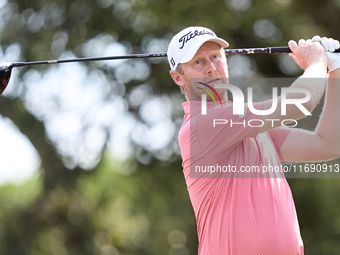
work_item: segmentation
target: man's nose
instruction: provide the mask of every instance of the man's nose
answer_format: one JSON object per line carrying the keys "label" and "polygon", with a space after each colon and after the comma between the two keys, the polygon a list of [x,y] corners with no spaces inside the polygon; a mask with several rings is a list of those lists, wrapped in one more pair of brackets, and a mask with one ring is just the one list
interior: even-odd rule
{"label": "man's nose", "polygon": [[206,69],[208,74],[210,74],[216,72],[217,69],[216,68],[213,62],[209,60],[208,62],[207,60],[207,69]]}

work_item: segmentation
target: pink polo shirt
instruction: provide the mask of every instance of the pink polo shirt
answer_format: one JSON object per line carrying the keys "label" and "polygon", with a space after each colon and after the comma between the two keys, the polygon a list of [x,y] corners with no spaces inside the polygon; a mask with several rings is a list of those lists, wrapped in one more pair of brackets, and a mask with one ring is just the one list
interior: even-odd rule
{"label": "pink polo shirt", "polygon": [[[300,233],[295,207],[290,188],[282,173],[256,172],[250,173],[240,171],[256,166],[278,168],[281,164],[280,148],[289,133],[289,128],[277,128],[265,133],[258,134],[260,123],[262,118],[248,111],[242,116],[233,115],[231,102],[225,102],[223,107],[215,107],[213,102],[207,102],[207,115],[201,115],[201,101],[192,101],[183,103],[185,113],[184,122],[179,134],[179,141],[183,162],[183,169],[190,197],[196,217],[199,242],[198,255],[294,255],[303,254],[303,245]],[[234,172],[221,172],[222,166],[231,168]],[[217,124],[213,127],[214,119],[227,124]],[[209,166],[215,167],[213,173],[206,171]],[[256,108],[260,110],[264,107],[260,103]]]}

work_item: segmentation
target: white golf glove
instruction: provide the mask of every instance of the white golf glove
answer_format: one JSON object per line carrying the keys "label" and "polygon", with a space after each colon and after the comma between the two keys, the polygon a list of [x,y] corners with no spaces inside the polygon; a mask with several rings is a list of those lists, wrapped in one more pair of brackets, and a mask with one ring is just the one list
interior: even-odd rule
{"label": "white golf glove", "polygon": [[333,38],[321,37],[317,35],[312,38],[313,43],[314,42],[320,42],[321,44],[324,48],[326,52],[328,62],[327,65],[329,72],[333,71],[340,68],[340,53],[332,53],[337,49],[339,49],[340,45],[338,40],[334,40]]}

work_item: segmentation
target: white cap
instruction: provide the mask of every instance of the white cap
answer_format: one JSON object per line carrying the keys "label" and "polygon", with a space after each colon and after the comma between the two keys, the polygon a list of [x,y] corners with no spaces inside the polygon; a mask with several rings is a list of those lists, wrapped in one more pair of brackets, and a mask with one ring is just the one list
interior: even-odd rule
{"label": "white cap", "polygon": [[224,48],[230,46],[226,41],[222,39],[217,37],[215,33],[211,30],[207,28],[195,26],[196,27],[189,27],[181,31],[173,37],[170,43],[168,48],[167,55],[170,66],[174,71],[179,63],[186,63],[190,61],[195,55],[197,51],[205,42],[210,41],[214,42],[218,44]]}

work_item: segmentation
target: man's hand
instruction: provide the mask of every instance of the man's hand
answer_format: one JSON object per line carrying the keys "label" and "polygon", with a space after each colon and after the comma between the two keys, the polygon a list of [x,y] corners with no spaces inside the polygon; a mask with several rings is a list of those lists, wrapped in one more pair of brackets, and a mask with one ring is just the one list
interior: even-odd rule
{"label": "man's hand", "polygon": [[336,49],[340,48],[340,44],[338,40],[334,40],[333,38],[321,37],[317,35],[312,38],[312,42],[320,42],[320,43],[324,48],[326,52],[327,58],[327,65],[329,72],[331,72],[335,70],[340,68],[340,53],[333,53]]}
{"label": "man's hand", "polygon": [[307,40],[307,42],[303,39],[299,40],[298,45],[294,40],[289,41],[288,45],[291,49],[292,53],[289,54],[301,68],[305,69],[314,64],[319,63],[323,63],[326,65],[327,61],[327,57],[324,48],[320,45],[321,44],[316,42],[312,42],[312,40]]}

